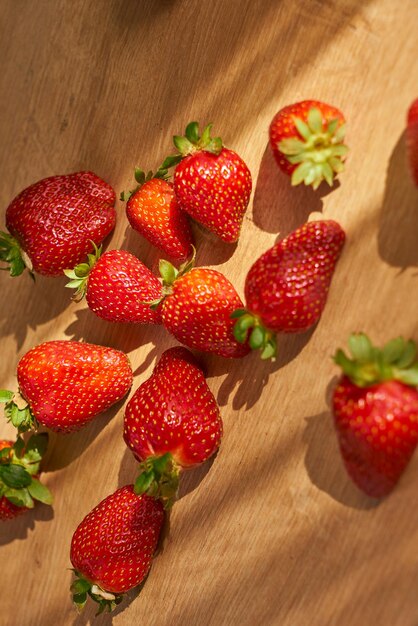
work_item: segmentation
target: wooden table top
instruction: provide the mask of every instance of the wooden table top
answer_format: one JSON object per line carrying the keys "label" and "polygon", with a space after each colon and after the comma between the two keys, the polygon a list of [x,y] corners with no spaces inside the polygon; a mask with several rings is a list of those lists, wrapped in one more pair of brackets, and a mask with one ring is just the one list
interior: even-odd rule
{"label": "wooden table top", "polygon": [[[130,187],[135,164],[154,169],[171,149],[171,136],[182,131],[188,121],[214,122],[214,130],[245,159],[253,175],[254,191],[238,246],[210,242],[197,230],[198,264],[220,267],[242,294],[246,269],[280,235],[286,235],[316,210],[340,222],[347,233],[347,243],[335,275],[325,313],[312,334],[280,337],[277,363],[262,363],[256,353],[236,363],[204,354],[209,384],[221,407],[225,430],[221,450],[211,464],[183,476],[181,498],[172,511],[169,534],[140,596],[122,604],[112,616],[100,616],[94,624],[165,626],[418,626],[418,454],[392,495],[378,505],[361,494],[347,478],[338,451],[329,409],[330,388],[338,372],[330,357],[354,329],[367,331],[378,344],[398,334],[418,339],[417,290],[418,240],[417,225],[418,195],[407,174],[403,133],[407,108],[418,93],[417,36],[418,5],[416,0],[340,0],[336,2],[275,0],[82,0],[47,2],[3,0],[1,7],[0,191],[2,208],[26,185],[53,174],[92,169],[119,191]],[[0,529],[2,576],[1,626],[83,626],[93,621],[93,606],[78,617],[70,602],[69,543],[76,525],[102,498],[135,478],[135,461],[122,440],[122,402],[77,434],[52,437],[44,478],[57,499],[52,513],[45,505]],[[72,338],[117,347],[128,352],[135,369],[134,389],[148,377],[159,354],[175,343],[162,328],[102,323],[82,304],[71,303],[64,279],[12,279],[2,271],[0,388],[15,388],[15,364],[28,349],[46,340]],[[275,166],[268,147],[268,126],[275,112],[286,104],[310,97],[341,107],[348,120],[349,160],[339,185],[326,195],[292,187]],[[108,247],[130,249],[152,268],[159,254],[128,227],[123,205],[117,201],[118,222]],[[12,429],[1,421],[0,435],[11,435]]]}

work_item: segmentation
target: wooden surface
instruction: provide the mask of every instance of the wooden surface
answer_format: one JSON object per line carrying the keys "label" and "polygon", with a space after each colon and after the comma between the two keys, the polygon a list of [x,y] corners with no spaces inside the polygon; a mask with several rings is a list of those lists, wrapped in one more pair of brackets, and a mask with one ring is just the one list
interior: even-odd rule
{"label": "wooden surface", "polygon": [[[131,186],[134,165],[154,168],[171,148],[170,138],[193,119],[214,123],[216,132],[245,159],[253,175],[254,191],[238,246],[209,242],[197,231],[198,263],[220,267],[242,293],[246,268],[281,235],[289,233],[315,210],[340,221],[349,236],[320,325],[309,335],[280,338],[277,364],[262,364],[256,354],[236,363],[204,355],[210,386],[221,405],[225,431],[222,448],[211,465],[184,476],[181,499],[174,508],[165,545],[140,596],[121,606],[114,615],[97,618],[96,625],[197,626],[418,626],[418,455],[391,497],[377,505],[362,495],[348,480],[339,457],[329,410],[330,387],[337,372],[330,357],[352,330],[364,329],[379,343],[397,334],[418,339],[417,297],[418,233],[418,196],[406,173],[403,136],[406,108],[418,94],[417,35],[418,5],[416,1],[318,0],[72,0],[3,0],[1,4],[0,195],[2,208],[25,186],[45,176],[91,168],[120,191]],[[1,590],[0,626],[85,626],[93,619],[93,607],[79,617],[70,604],[69,542],[77,523],[104,497],[135,478],[135,462],[122,440],[122,403],[76,435],[53,437],[44,478],[57,497],[53,513],[42,505],[18,521],[0,526]],[[97,319],[83,304],[70,303],[64,279],[38,279],[35,287],[27,276],[12,280],[2,272],[0,388],[14,388],[17,359],[38,342],[74,337],[127,350],[136,370],[134,389],[147,378],[160,353],[175,343],[162,329],[108,324]],[[291,187],[275,166],[267,146],[269,121],[281,106],[305,98],[322,99],[342,108],[349,122],[347,141],[352,149],[340,185],[326,195]],[[118,203],[118,225],[108,247],[129,249],[152,267],[159,255],[128,227],[122,205]],[[1,435],[12,431],[1,421]]]}

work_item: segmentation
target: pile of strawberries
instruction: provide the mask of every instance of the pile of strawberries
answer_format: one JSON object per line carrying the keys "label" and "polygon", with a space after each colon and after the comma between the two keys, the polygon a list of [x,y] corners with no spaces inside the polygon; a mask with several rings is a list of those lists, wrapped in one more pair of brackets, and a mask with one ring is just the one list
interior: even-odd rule
{"label": "pile of strawberries", "polygon": [[[262,359],[275,359],[279,333],[304,333],[318,323],[324,309],[333,274],[346,239],[342,227],[333,220],[309,221],[265,252],[250,266],[245,279],[245,305],[228,278],[218,271],[195,266],[195,251],[190,219],[226,243],[237,242],[252,189],[251,175],[244,161],[211,133],[211,124],[200,133],[197,122],[190,123],[183,136],[174,136],[176,153],[166,158],[155,173],[135,169],[136,188],[121,195],[130,225],[170,259],[160,259],[158,277],[128,250],[102,250],[101,244],[116,224],[115,193],[109,185],[89,171],[43,179],[21,192],[10,204],[6,213],[7,232],[0,233],[0,257],[14,277],[26,271],[55,277],[65,272],[77,300],[85,297],[91,312],[108,321],[162,325],[183,345],[164,351],[150,378],[141,384],[126,405],[123,437],[139,464],[135,483],[125,486],[103,500],[83,520],[73,534],[70,558],[76,575],[71,587],[75,604],[82,608],[89,597],[99,604],[99,612],[112,609],[121,602],[125,593],[145,581],[160,539],[167,510],[175,503],[182,472],[208,460],[220,447],[223,429],[219,408],[207,384],[203,369],[190,349],[238,359],[257,349]],[[52,495],[40,479],[41,461],[48,443],[48,432],[37,433],[39,425],[62,434],[78,430],[128,394],[134,375],[127,356],[116,349],[73,341],[50,341],[34,347],[20,359],[17,369],[18,392],[0,390],[6,418],[17,428],[17,441],[0,441],[0,519],[11,519],[33,507],[36,500],[52,505]],[[333,397],[334,421],[343,459],[350,477],[367,495],[380,498],[394,489],[418,442],[418,366],[415,343],[397,337],[378,350],[362,332],[349,337],[350,356],[338,349],[334,359],[344,372],[335,387]],[[318,101],[306,101],[282,108],[270,124],[270,141],[275,160],[294,185],[331,185],[343,169],[347,152],[344,117],[338,109]],[[410,109],[407,129],[408,151],[413,177],[418,186],[418,99]]]}

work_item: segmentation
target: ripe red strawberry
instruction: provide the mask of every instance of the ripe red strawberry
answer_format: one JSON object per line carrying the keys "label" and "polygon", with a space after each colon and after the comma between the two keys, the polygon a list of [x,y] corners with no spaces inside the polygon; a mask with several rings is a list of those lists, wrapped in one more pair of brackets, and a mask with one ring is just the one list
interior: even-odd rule
{"label": "ripe red strawberry", "polygon": [[409,109],[407,119],[406,140],[409,163],[413,180],[418,187],[418,97],[412,104]]}
{"label": "ripe red strawberry", "polygon": [[242,307],[242,302],[234,288],[227,278],[218,271],[204,268],[193,268],[193,259],[176,270],[169,262],[164,260],[160,260],[160,271],[163,281],[163,295],[152,304],[160,308],[163,326],[180,342],[188,347],[230,358],[240,358],[249,353],[249,346],[241,344],[234,338],[233,329],[233,321],[230,316],[237,307]]}
{"label": "ripe red strawberry", "polygon": [[344,143],[345,131],[345,119],[342,113],[336,108],[316,100],[306,100],[285,107],[279,111],[273,119],[270,126],[270,142],[274,156],[281,170],[286,174],[290,176],[292,185],[301,184],[312,185],[315,190],[324,179],[332,187],[335,174],[342,172],[344,168],[343,162],[349,149]]}
{"label": "ripe red strawberry", "polygon": [[6,210],[6,225],[9,233],[0,233],[0,260],[10,265],[10,275],[15,276],[20,275],[26,267],[31,271],[50,276],[59,276],[66,267],[72,267],[81,261],[92,248],[92,242],[98,244],[114,229],[116,218],[114,206],[115,194],[112,188],[92,172],[79,172],[67,175],[55,176],[41,180],[22,191],[12,202]]}
{"label": "ripe red strawberry", "polygon": [[176,495],[180,470],[201,464],[213,455],[219,447],[222,435],[222,422],[217,403],[207,384],[203,373],[191,353],[184,348],[176,347],[165,351],[157,364],[151,377],[140,386],[127,405],[124,426],[124,438],[127,445],[141,464],[141,473],[135,485],[136,493],[144,493],[162,498],[171,506]]}
{"label": "ripe red strawberry", "polygon": [[108,321],[160,324],[161,320],[159,309],[152,310],[148,304],[161,296],[161,283],[153,273],[136,257],[127,251],[119,250],[110,250],[101,255],[101,249],[96,249],[95,254],[88,255],[88,262],[80,264],[72,270],[65,270],[64,274],[72,280],[65,287],[76,289],[75,299],[79,300],[85,295],[89,307],[97,316]]}
{"label": "ripe red strawberry", "polygon": [[173,141],[180,154],[167,158],[161,167],[166,168],[176,164],[174,179],[174,189],[181,208],[202,225],[228,243],[233,243],[238,240],[243,219],[250,198],[252,183],[250,171],[242,159],[233,151],[223,147],[220,137],[212,139],[210,135],[212,124],[207,126],[199,138],[198,122],[192,122],[186,128],[185,137],[175,136]]}
{"label": "ripe red strawberry", "polygon": [[[168,171],[160,168],[154,176],[150,171],[146,177],[142,170],[135,170],[135,178],[138,183],[138,187],[130,193],[126,208],[127,217],[132,227],[154,245],[172,258],[183,262],[192,252],[192,246],[193,240],[190,226],[187,216],[179,207],[174,191],[172,183],[165,180]],[[125,200],[125,194],[121,194],[121,199]]]}
{"label": "ripe red strawberry", "polygon": [[115,349],[91,344],[72,341],[50,341],[39,345],[29,351],[20,359],[17,369],[17,376],[20,394],[27,404],[19,407],[13,400],[13,392],[3,391],[6,417],[21,431],[34,427],[38,422],[54,431],[66,433],[78,430],[98,415],[123,398],[131,387],[133,378],[130,364],[126,354]]}
{"label": "ripe red strawberry", "polygon": [[164,519],[164,510],[161,502],[147,495],[137,495],[134,491],[133,485],[127,485],[118,490],[98,504],[81,522],[72,537],[70,558],[77,577],[71,587],[74,602],[79,608],[83,608],[87,600],[88,596],[99,604],[99,613],[106,609],[111,611],[123,600],[123,594],[143,582],[149,572],[153,556],[156,550]]}
{"label": "ripe red strawberry", "polygon": [[34,507],[34,500],[48,504],[52,504],[53,498],[47,487],[39,482],[38,478],[40,473],[40,463],[48,445],[48,436],[45,432],[41,434],[34,435],[26,442],[19,436],[16,441],[0,440],[0,520],[12,519]]}
{"label": "ripe red strawberry", "polygon": [[319,321],[327,299],[328,292],[335,267],[345,241],[345,233],[336,221],[324,220],[307,223],[276,244],[259,258],[253,265],[247,275],[245,285],[246,309],[239,309],[233,313],[233,318],[238,318],[234,328],[235,338],[245,343],[250,332],[249,342],[251,349],[262,349],[262,358],[267,359],[275,356],[276,350],[275,332],[290,333],[305,332]]}
{"label": "ripe red strawberry", "polygon": [[335,361],[343,369],[343,375],[337,383],[333,396],[333,406],[334,420],[342,456],[348,473],[357,486],[369,496],[379,498],[385,496],[394,488],[412,456],[418,441],[418,363],[416,359],[416,344],[412,341],[406,341],[400,337],[389,342],[381,349],[375,348],[365,334],[351,335],[349,343],[353,359],[348,358],[341,349],[336,352]]}

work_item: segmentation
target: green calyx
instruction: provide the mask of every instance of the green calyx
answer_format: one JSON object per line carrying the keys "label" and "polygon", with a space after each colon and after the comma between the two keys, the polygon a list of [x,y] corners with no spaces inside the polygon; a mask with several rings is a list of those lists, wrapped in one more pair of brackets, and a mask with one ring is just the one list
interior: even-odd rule
{"label": "green calyx", "polygon": [[120,195],[120,201],[127,201],[142,187],[144,183],[154,178],[157,178],[165,180],[169,179],[168,171],[168,167],[163,167],[163,163],[155,173],[148,171],[147,173],[139,168],[135,168],[134,176],[136,181],[138,184],[134,189],[127,192],[122,191]]}
{"label": "green calyx", "polygon": [[180,469],[174,460],[171,453],[166,453],[161,456],[150,456],[139,465],[139,475],[134,485],[134,490],[136,494],[146,494],[155,498],[162,500],[166,509],[171,508],[177,497],[179,482]]}
{"label": "green calyx", "polygon": [[8,233],[0,231],[0,262],[7,263],[6,267],[0,267],[1,270],[9,271],[9,274],[14,277],[22,274],[26,268],[28,269],[32,278],[34,278],[33,271],[32,273],[33,267],[30,258],[22,249],[17,240]]}
{"label": "green calyx", "polygon": [[351,359],[339,348],[334,357],[335,362],[351,380],[354,384],[360,387],[365,387],[389,380],[396,380],[411,386],[418,386],[418,361],[416,361],[417,348],[415,342],[411,340],[407,341],[401,337],[396,338],[390,341],[381,349],[374,346],[364,332],[350,335],[349,346],[352,357]]}
{"label": "green calyx", "polygon": [[94,266],[101,255],[102,251],[102,246],[98,247],[92,240],[91,243],[95,252],[87,254],[87,262],[81,263],[71,270],[64,270],[64,275],[71,279],[64,287],[76,290],[73,296],[73,300],[77,302],[81,301],[84,297],[87,289],[88,278],[91,270]]}
{"label": "green calyx", "polygon": [[0,390],[0,403],[4,403],[4,414],[7,420],[21,433],[37,428],[38,424],[36,419],[31,410],[27,402],[20,395],[8,390]]}
{"label": "green calyx", "polygon": [[162,296],[154,301],[146,303],[154,310],[158,308],[158,307],[166,297],[172,293],[172,286],[176,280],[190,271],[194,267],[196,254],[196,250],[193,245],[192,248],[193,252],[191,258],[186,261],[177,268],[171,263],[163,258],[159,262],[159,270],[162,281]]}
{"label": "green calyx", "polygon": [[268,330],[261,322],[259,317],[250,313],[245,309],[237,309],[231,314],[231,318],[236,319],[233,331],[235,339],[240,343],[246,343],[247,339],[251,349],[261,351],[261,357],[264,361],[270,359],[275,360],[277,352],[277,344],[275,334]]}
{"label": "green calyx", "polygon": [[199,133],[199,123],[194,121],[187,125],[184,136],[176,135],[173,138],[174,145],[179,153],[166,157],[159,169],[163,171],[176,165],[185,157],[198,151],[204,150],[212,153],[216,155],[220,153],[223,147],[222,140],[219,136],[212,138],[211,134],[212,124],[208,124],[204,129],[201,135]]}
{"label": "green calyx", "polygon": [[0,497],[4,497],[17,507],[33,508],[35,500],[51,505],[53,501],[52,495],[48,488],[39,481],[36,477],[39,473],[40,464],[48,446],[48,433],[33,434],[26,443],[19,435],[12,447],[0,449]]}
{"label": "green calyx", "polygon": [[89,597],[98,604],[98,609],[96,616],[106,611],[111,612],[123,601],[124,594],[117,594],[103,590],[99,585],[92,582],[83,577],[77,570],[73,570],[76,578],[72,583],[70,587],[74,604],[81,611],[84,607]]}
{"label": "green calyx", "polygon": [[303,182],[306,185],[312,185],[315,190],[324,179],[332,187],[335,175],[343,171],[344,167],[343,162],[349,148],[344,144],[345,130],[345,124],[340,124],[339,119],[332,119],[325,125],[319,108],[311,108],[307,116],[307,123],[296,117],[293,118],[296,127],[303,139],[289,138],[279,141],[278,148],[287,158],[290,163],[298,165],[292,174],[291,184],[295,186]]}

